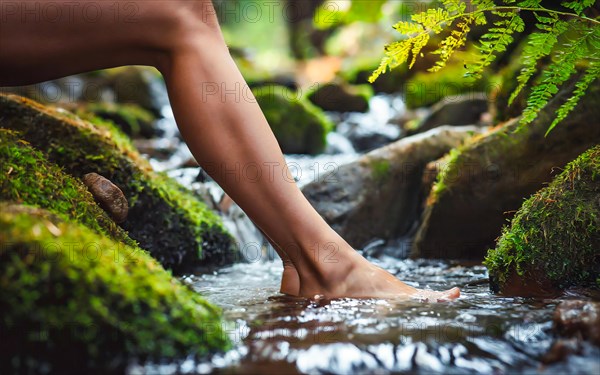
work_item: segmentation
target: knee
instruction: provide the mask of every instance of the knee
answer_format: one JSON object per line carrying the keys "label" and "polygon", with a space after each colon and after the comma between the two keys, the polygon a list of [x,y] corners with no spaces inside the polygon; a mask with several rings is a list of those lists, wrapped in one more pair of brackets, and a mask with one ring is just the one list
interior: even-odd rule
{"label": "knee", "polygon": [[194,1],[184,0],[168,1],[168,7],[163,14],[162,21],[164,27],[155,28],[160,30],[159,43],[160,50],[164,51],[164,58],[159,63],[157,67],[161,71],[168,70],[169,62],[174,56],[184,54],[192,49],[222,46],[226,48],[221,32],[217,17],[211,0],[198,0]]}

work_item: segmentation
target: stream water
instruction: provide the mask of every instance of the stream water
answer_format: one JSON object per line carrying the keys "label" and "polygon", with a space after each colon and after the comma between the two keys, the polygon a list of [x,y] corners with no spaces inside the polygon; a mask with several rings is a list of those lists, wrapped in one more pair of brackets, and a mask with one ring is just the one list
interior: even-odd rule
{"label": "stream water", "polygon": [[[342,374],[371,373],[379,374],[392,373],[504,374],[513,373],[536,374],[600,374],[600,349],[584,343],[575,354],[555,363],[546,363],[543,359],[555,339],[552,330],[552,315],[558,299],[503,298],[490,293],[485,267],[478,265],[466,266],[439,261],[402,259],[406,251],[400,243],[378,252],[367,251],[367,257],[412,286],[437,290],[460,286],[463,295],[456,301],[437,304],[424,302],[369,299],[309,300],[286,297],[278,293],[281,271],[280,263],[268,249],[255,261],[233,265],[210,274],[186,277],[181,279],[209,300],[222,308],[227,322],[225,329],[235,346],[227,352],[213,356],[202,361],[187,359],[178,363],[133,365],[129,369],[129,374],[221,373],[225,374],[312,373]],[[330,154],[316,157],[286,156],[288,163],[301,172],[296,177],[300,185],[340,164],[354,159],[358,156],[345,134],[336,133],[328,138]],[[360,128],[364,132],[379,132],[391,139],[400,135],[386,123],[404,109],[395,97],[375,97],[371,107],[377,109],[363,115],[355,114],[342,118],[338,129]],[[192,154],[181,143],[170,160],[152,161],[155,168],[166,171],[186,185],[199,190],[196,168],[176,168]],[[247,218],[239,212],[223,218],[240,242],[254,241],[265,244]],[[176,134],[167,109],[166,134],[171,134],[171,139],[161,141],[172,142]],[[215,185],[200,184],[215,194],[217,201],[220,193]]]}
{"label": "stream water", "polygon": [[503,298],[489,293],[485,267],[452,265],[446,262],[401,260],[385,256],[370,259],[414,286],[436,289],[459,285],[464,293],[457,301],[438,304],[411,301],[342,299],[326,301],[289,298],[278,293],[281,269],[278,261],[264,261],[231,266],[209,275],[187,277],[183,280],[212,302],[223,308],[225,318],[229,321],[226,330],[234,343],[234,349],[201,362],[189,359],[176,364],[148,365],[131,369],[131,373],[216,373],[231,374],[304,373],[348,374],[367,373],[384,374],[388,373],[507,374],[512,373],[535,374],[600,374],[600,349],[584,343],[579,353],[554,364],[543,364],[542,359],[554,341],[551,318],[558,300]]}

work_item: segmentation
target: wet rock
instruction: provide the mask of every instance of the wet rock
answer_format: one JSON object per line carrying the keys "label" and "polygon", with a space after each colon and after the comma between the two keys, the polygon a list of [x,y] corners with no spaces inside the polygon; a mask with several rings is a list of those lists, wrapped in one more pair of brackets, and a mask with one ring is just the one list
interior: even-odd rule
{"label": "wet rock", "polygon": [[426,131],[442,125],[491,125],[489,124],[482,124],[482,115],[488,111],[488,102],[486,93],[471,93],[467,94],[457,95],[447,97],[433,106],[430,113],[418,126],[412,133]]}
{"label": "wet rock", "polygon": [[366,154],[355,162],[339,166],[335,171],[323,175],[317,180],[304,187],[303,192],[310,202],[332,227],[353,246],[361,247],[374,238],[391,238],[402,235],[408,231],[418,214],[419,201],[423,194],[420,190],[420,181],[425,165],[429,162],[438,158],[480,130],[476,127],[440,127],[422,134],[406,138]]}
{"label": "wet rock", "polygon": [[66,222],[45,210],[19,205],[0,203],[0,304],[2,312],[0,350],[0,373],[38,373],[42,368],[45,373],[123,373],[133,357],[142,360],[154,358],[169,360],[203,355],[228,348],[229,344],[219,310],[165,271],[148,253],[135,246],[125,246],[74,222]]}
{"label": "wet rock", "polygon": [[320,109],[297,94],[282,86],[266,86],[258,89],[252,90],[284,153],[297,154],[317,154],[324,151],[326,144],[326,134],[331,130],[332,125]]}
{"label": "wet rock", "polygon": [[20,137],[42,152],[49,161],[58,165],[71,175],[78,178],[92,171],[104,176],[120,187],[130,204],[128,218],[122,226],[141,247],[147,250],[166,267],[177,273],[189,272],[200,267],[212,267],[233,262],[236,258],[232,240],[218,216],[203,204],[198,196],[164,175],[153,172],[151,166],[133,147],[126,136],[109,123],[97,122],[93,124],[82,120],[63,110],[50,108],[20,97],[0,95],[0,127],[20,132]]}
{"label": "wet rock", "polygon": [[600,88],[597,84],[583,99],[577,108],[546,137],[546,131],[554,116],[556,110],[568,94],[568,89],[541,111],[534,122],[516,132],[519,127],[517,118],[499,126],[489,133],[452,152],[447,166],[441,172],[430,194],[412,249],[412,257],[482,260],[488,248],[493,247],[510,213],[516,212],[525,198],[541,188],[552,178],[553,171],[564,166],[600,140],[600,127],[597,120],[600,116],[600,108],[597,104],[600,97]]}
{"label": "wet rock", "polygon": [[110,214],[110,215],[116,223],[121,223],[126,220],[128,212],[128,203],[122,191],[108,179],[95,173],[88,173],[83,176],[82,180],[94,197],[95,199],[106,212]]}
{"label": "wet rock", "polygon": [[581,343],[576,339],[557,339],[552,345],[548,352],[542,357],[542,361],[547,364],[552,363],[561,362],[568,358],[570,355],[577,354],[581,353]]}
{"label": "wet rock", "polygon": [[328,83],[319,86],[311,92],[307,94],[307,98],[314,104],[322,109],[327,111],[344,112],[366,112],[369,108],[369,99],[373,94],[371,87],[366,85],[356,86],[351,86],[343,84]]}
{"label": "wet rock", "polygon": [[363,129],[359,127],[355,127],[355,128],[347,132],[346,136],[351,143],[355,150],[359,152],[363,152],[370,151],[375,149],[386,145],[398,139],[396,137],[392,137],[388,134]]}
{"label": "wet rock", "polygon": [[554,329],[561,335],[569,337],[579,337],[590,341],[597,345],[600,345],[600,302],[577,300],[567,300],[560,303],[556,308],[553,319],[554,323]]}

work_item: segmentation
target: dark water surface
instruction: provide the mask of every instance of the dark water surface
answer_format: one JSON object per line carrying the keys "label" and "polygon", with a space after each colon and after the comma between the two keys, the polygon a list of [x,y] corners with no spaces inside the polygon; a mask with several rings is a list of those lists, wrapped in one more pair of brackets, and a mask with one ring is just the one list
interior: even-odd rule
{"label": "dark water surface", "polygon": [[551,318],[558,300],[544,299],[502,298],[489,293],[485,268],[481,266],[463,267],[441,262],[401,260],[387,257],[373,260],[413,286],[438,290],[458,285],[462,290],[462,297],[456,301],[436,304],[411,301],[341,299],[322,302],[284,297],[279,292],[280,262],[264,262],[234,265],[212,274],[183,279],[209,300],[223,308],[225,317],[231,324],[226,328],[236,347],[223,355],[218,355],[203,363],[188,361],[175,365],[137,368],[148,373],[207,373],[212,372],[229,374],[280,373],[328,373],[343,374],[366,373],[383,374],[387,373],[508,374],[516,373],[539,374],[600,374],[600,349],[585,344],[579,355],[571,355],[565,360],[551,364],[540,362],[554,341]]}

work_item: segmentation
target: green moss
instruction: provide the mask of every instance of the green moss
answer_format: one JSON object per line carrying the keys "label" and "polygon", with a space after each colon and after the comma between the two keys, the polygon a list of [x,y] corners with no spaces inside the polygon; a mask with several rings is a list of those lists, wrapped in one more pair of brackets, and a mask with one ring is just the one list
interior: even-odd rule
{"label": "green moss", "polygon": [[153,125],[156,120],[155,116],[150,112],[134,104],[119,104],[99,102],[97,103],[89,103],[79,107],[76,112],[78,116],[86,120],[94,122],[94,117],[98,117],[103,120],[112,122],[116,125],[129,136],[134,137],[143,137],[150,138],[156,135],[156,130]]}
{"label": "green moss", "polygon": [[150,359],[184,358],[188,355],[201,355],[212,351],[228,349],[229,342],[224,332],[219,310],[175,279],[144,251],[137,248],[124,246],[75,223],[66,223],[44,210],[2,203],[0,209],[0,301],[2,340],[0,344],[0,367],[3,371],[24,373],[46,368],[55,373],[81,371],[92,368],[101,372],[123,368],[131,358]]}
{"label": "green moss", "polygon": [[[48,160],[60,166],[68,173],[78,178],[87,173],[94,172],[106,177],[122,189],[130,205],[128,220],[121,225],[141,247],[148,250],[165,266],[177,272],[187,272],[198,266],[212,266],[230,263],[236,258],[232,248],[232,239],[223,226],[219,218],[191,193],[180,186],[173,180],[153,172],[148,162],[139,155],[126,136],[112,125],[96,119],[94,124],[84,121],[65,111],[42,106],[32,101],[12,95],[0,95],[0,127],[19,131],[24,139],[45,155]],[[201,251],[202,260],[198,255]]]}
{"label": "green moss", "polygon": [[570,163],[551,183],[548,187],[541,190],[525,201],[509,226],[504,229],[495,249],[489,251],[485,262],[496,290],[501,290],[510,277],[517,275],[531,283],[546,284],[554,288],[563,288],[575,285],[594,285],[600,274],[600,146],[595,146]]}
{"label": "green moss", "polygon": [[464,147],[464,146],[452,149],[451,149],[449,153],[441,160],[442,168],[439,172],[432,187],[430,200],[434,200],[446,191],[450,182],[457,178],[452,174],[458,173],[462,168],[461,159],[461,151]]}
{"label": "green moss", "polygon": [[65,173],[60,167],[47,161],[41,153],[28,145],[26,141],[20,140],[18,133],[0,128],[0,200],[19,202],[44,208],[66,219],[74,220],[88,227],[96,232],[110,236],[114,240],[123,242],[133,247],[137,244],[95,203],[94,198],[82,182]]}
{"label": "green moss", "polygon": [[298,153],[317,154],[324,150],[326,143],[326,134],[332,129],[332,125],[321,110],[294,92],[283,86],[271,85],[252,90],[284,153]]}
{"label": "green moss", "polygon": [[374,159],[371,163],[372,176],[375,180],[379,182],[383,182],[388,179],[390,172],[390,161],[386,159]]}
{"label": "green moss", "polygon": [[[441,196],[452,189],[452,185],[462,179],[469,178],[465,174],[469,173],[468,165],[474,168],[485,161],[496,160],[503,157],[503,154],[508,150],[512,150],[515,145],[521,144],[525,144],[527,138],[531,136],[532,127],[518,131],[519,128],[518,121],[513,119],[488,133],[477,135],[467,140],[463,145],[453,149],[445,156],[441,162],[444,166],[440,171],[437,176],[428,199],[430,203],[434,203]],[[485,154],[485,160],[481,160],[481,153]]]}
{"label": "green moss", "polygon": [[415,108],[429,106],[438,102],[445,97],[452,95],[463,94],[475,92],[490,92],[496,85],[495,81],[486,76],[476,81],[469,79],[464,76],[466,70],[462,64],[451,64],[436,73],[424,72],[418,72],[404,84],[405,102],[408,108]]}

